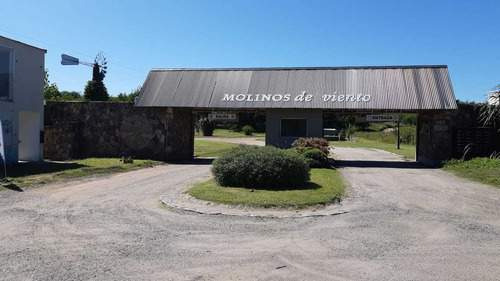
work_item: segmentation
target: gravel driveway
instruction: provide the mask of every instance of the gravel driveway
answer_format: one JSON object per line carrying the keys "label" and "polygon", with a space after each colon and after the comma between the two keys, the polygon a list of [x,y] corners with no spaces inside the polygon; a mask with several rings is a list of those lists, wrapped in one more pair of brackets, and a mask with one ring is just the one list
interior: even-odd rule
{"label": "gravel driveway", "polygon": [[158,200],[162,193],[171,186],[187,184],[208,177],[210,166],[201,164],[165,165],[81,182],[46,186],[22,192],[0,191],[0,280],[500,280],[500,190],[462,180],[440,170],[423,169],[411,163],[403,162],[392,154],[375,150],[338,148],[335,153],[344,160],[342,172],[351,184],[350,195],[343,203],[351,212],[336,216],[293,219],[265,219],[241,217],[200,215],[175,211],[161,207]]}
{"label": "gravel driveway", "polygon": [[233,138],[213,137],[197,137],[194,139],[199,140],[203,140],[219,142],[223,142],[237,144],[250,145],[263,146],[265,145],[265,141],[257,138],[249,137]]}

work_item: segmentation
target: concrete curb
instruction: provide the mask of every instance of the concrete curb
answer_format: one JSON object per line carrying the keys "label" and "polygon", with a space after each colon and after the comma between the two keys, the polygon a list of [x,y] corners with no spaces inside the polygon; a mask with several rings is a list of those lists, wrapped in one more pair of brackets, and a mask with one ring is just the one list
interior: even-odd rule
{"label": "concrete curb", "polygon": [[315,206],[310,208],[298,210],[280,209],[271,208],[267,209],[261,208],[254,208],[239,206],[233,206],[204,201],[195,198],[185,193],[176,198],[166,195],[160,197],[160,202],[167,207],[178,210],[207,215],[218,215],[243,217],[262,218],[272,218],[276,219],[293,218],[299,218],[318,217],[339,215],[349,213],[349,211],[344,209],[341,204],[332,204],[324,206]]}

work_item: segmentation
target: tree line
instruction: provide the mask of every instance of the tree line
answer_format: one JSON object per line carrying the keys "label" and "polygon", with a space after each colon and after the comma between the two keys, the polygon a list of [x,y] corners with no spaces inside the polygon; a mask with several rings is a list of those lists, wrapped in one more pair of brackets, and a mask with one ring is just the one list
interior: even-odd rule
{"label": "tree line", "polygon": [[45,74],[43,93],[44,99],[47,101],[94,101],[98,100],[102,101],[121,102],[134,102],[135,99],[139,94],[141,87],[134,89],[127,93],[120,93],[116,96],[110,96],[106,94],[104,98],[100,98],[96,99],[92,94],[92,91],[95,91],[99,86],[96,87],[95,84],[90,81],[88,82],[83,95],[77,91],[60,91],[56,83],[51,83],[49,79],[49,75],[46,69]]}
{"label": "tree line", "polygon": [[60,91],[55,83],[50,83],[49,78],[48,70],[45,70],[44,85],[43,91],[44,99],[48,101],[107,101],[130,102],[134,102],[140,91],[140,87],[137,88],[128,93],[121,93],[117,96],[109,96],[106,87],[104,83],[104,79],[107,73],[107,61],[102,53],[98,53],[94,60],[93,64],[91,64],[92,68],[92,80],[88,81],[84,89],[84,94],[82,95],[76,91]]}

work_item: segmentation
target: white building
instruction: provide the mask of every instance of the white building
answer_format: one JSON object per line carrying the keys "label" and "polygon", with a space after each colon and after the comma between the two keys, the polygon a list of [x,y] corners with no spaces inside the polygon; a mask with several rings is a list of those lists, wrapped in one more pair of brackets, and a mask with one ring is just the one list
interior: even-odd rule
{"label": "white building", "polygon": [[43,159],[43,119],[44,115],[43,108],[44,59],[46,50],[39,48],[14,40],[0,36],[0,119],[2,122],[6,157],[9,164],[15,163],[18,161],[38,161]]}

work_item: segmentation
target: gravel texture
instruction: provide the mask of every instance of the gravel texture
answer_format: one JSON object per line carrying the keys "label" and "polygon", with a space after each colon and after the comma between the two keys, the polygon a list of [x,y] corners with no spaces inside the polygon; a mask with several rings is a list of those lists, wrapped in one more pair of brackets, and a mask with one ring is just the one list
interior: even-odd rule
{"label": "gravel texture", "polygon": [[223,142],[237,144],[250,145],[263,146],[265,145],[265,141],[256,138],[250,137],[233,138],[213,137],[196,137],[196,140],[203,140],[219,142]]}
{"label": "gravel texture", "polygon": [[205,164],[185,164],[167,165],[83,181],[39,187],[22,192],[0,191],[0,280],[500,280],[500,190],[460,179],[440,170],[426,169],[401,160],[392,154],[368,149],[337,148],[335,152],[342,166],[342,173],[351,185],[350,196],[342,203],[351,211],[337,216],[280,219],[199,214],[162,207],[158,199],[169,189],[208,178],[210,166]]}

